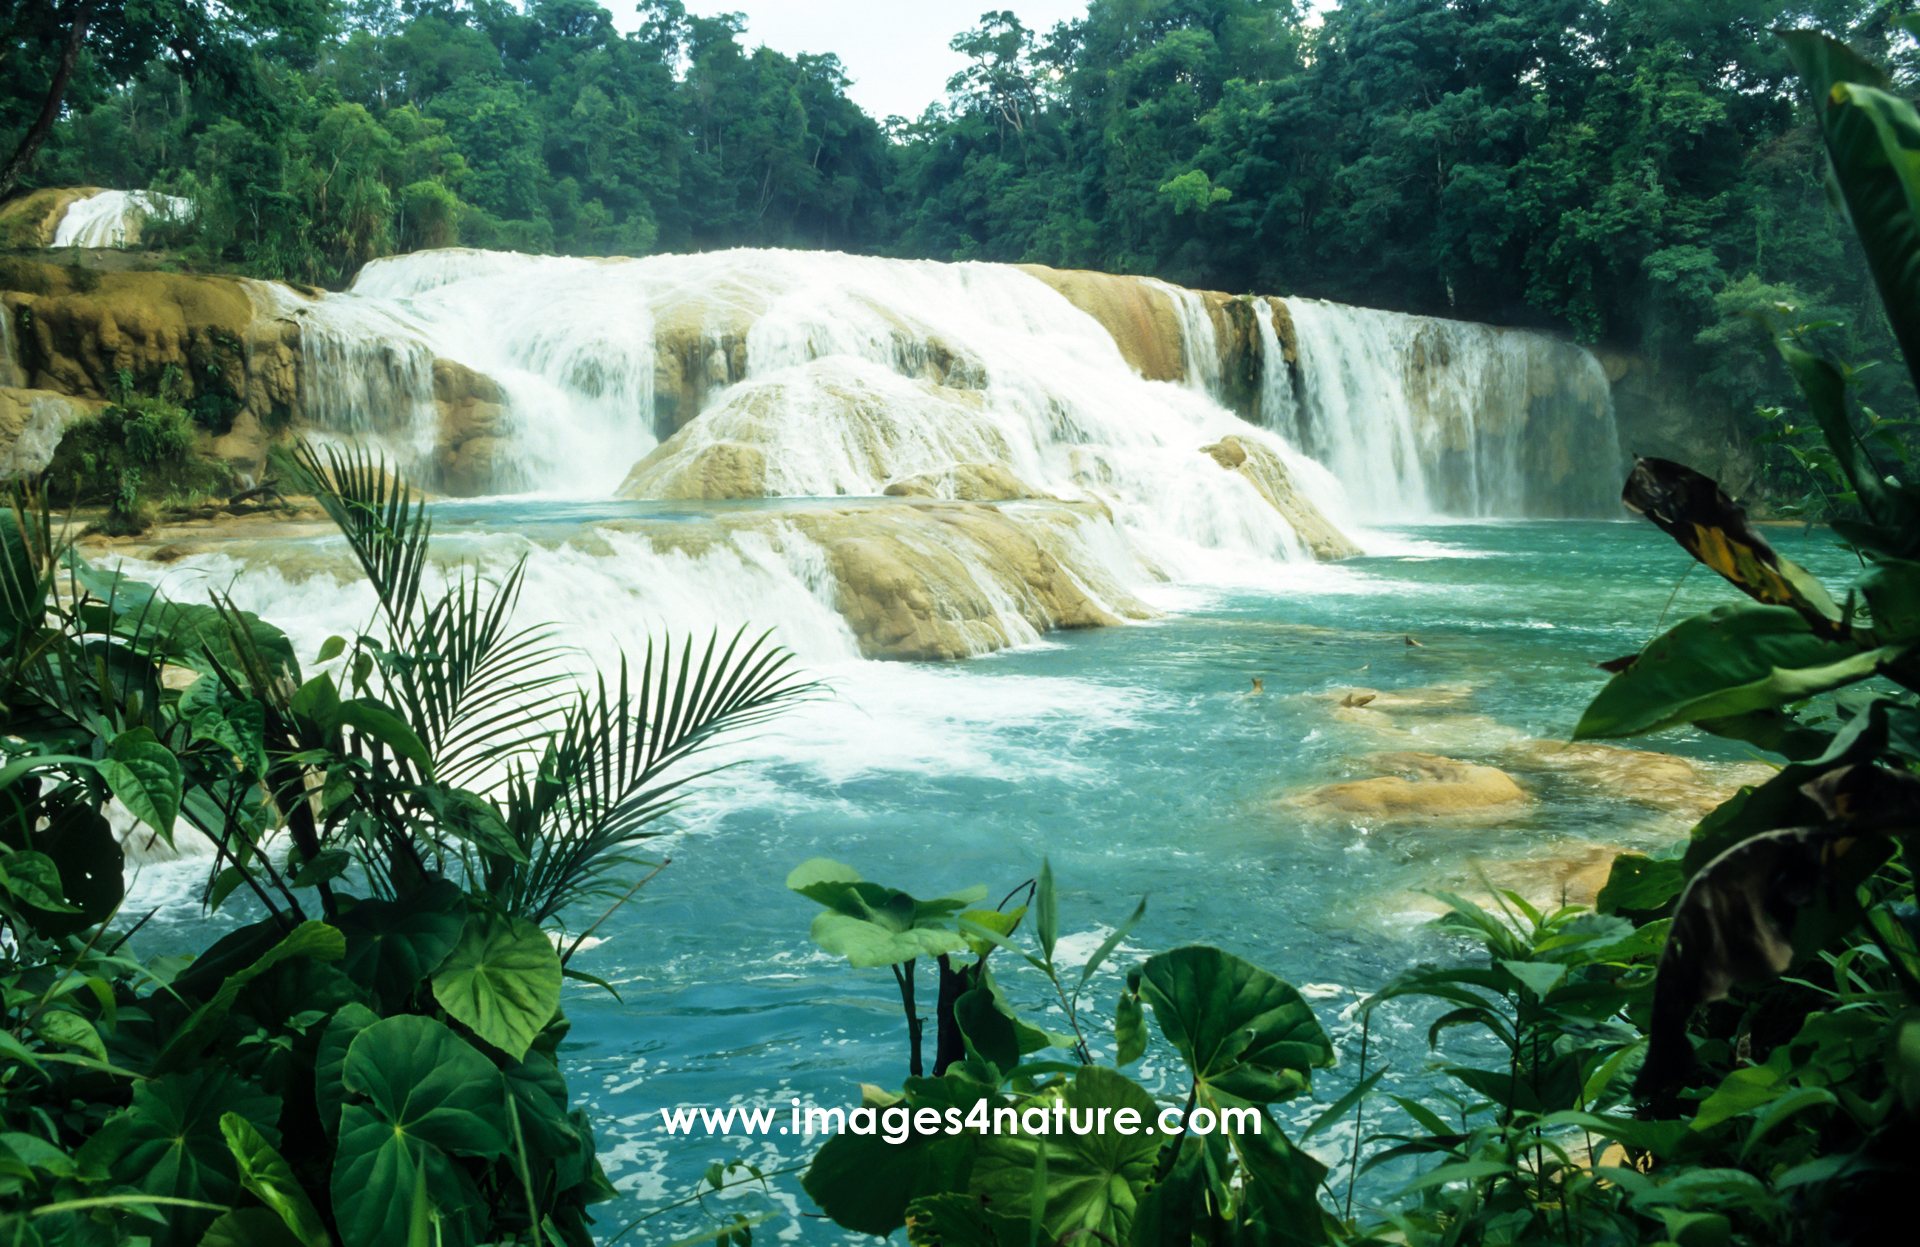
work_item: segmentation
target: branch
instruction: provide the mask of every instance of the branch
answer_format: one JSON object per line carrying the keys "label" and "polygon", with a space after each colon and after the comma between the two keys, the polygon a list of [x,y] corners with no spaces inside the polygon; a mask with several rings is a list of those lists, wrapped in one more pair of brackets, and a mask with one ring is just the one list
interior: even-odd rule
{"label": "branch", "polygon": [[43,144],[60,114],[65,93],[70,82],[90,21],[89,4],[83,2],[78,6],[65,48],[39,115],[0,173],[0,200],[4,200],[10,193]]}

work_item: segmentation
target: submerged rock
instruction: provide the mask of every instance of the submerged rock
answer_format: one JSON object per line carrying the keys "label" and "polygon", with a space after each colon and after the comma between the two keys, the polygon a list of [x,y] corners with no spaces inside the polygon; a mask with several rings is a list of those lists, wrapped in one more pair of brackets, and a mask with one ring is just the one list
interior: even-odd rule
{"label": "submerged rock", "polygon": [[835,582],[834,605],[850,626],[864,657],[890,659],[954,659],[993,651],[1049,631],[1115,624],[1123,617],[1144,618],[1154,613],[1110,583],[1079,552],[1078,527],[1107,521],[1083,505],[1051,504],[1012,511],[978,503],[901,504],[788,512],[783,522],[824,550]]}
{"label": "submerged rock", "polygon": [[1509,776],[1498,768],[1462,762],[1435,754],[1405,752],[1370,755],[1367,762],[1390,773],[1376,778],[1327,785],[1299,796],[1300,805],[1387,820],[1465,815],[1505,814],[1530,800],[1527,793]]}

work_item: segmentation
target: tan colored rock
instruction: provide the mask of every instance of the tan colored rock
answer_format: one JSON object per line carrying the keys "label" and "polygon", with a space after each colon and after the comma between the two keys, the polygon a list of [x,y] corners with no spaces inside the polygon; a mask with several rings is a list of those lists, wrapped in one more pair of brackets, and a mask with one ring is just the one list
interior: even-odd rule
{"label": "tan colored rock", "polygon": [[103,403],[74,399],[54,391],[0,387],[0,481],[38,474],[48,466],[67,426],[80,417],[100,408]]}
{"label": "tan colored rock", "polygon": [[492,378],[450,359],[435,359],[433,366],[433,390],[438,419],[438,437],[434,458],[438,489],[451,496],[471,497],[500,491],[509,484],[511,461],[508,454],[511,419],[498,386]]}
{"label": "tan colored rock", "polygon": [[692,422],[703,411],[709,393],[745,378],[746,369],[746,339],[749,328],[765,310],[765,293],[734,287],[726,291],[693,293],[655,309],[655,349],[654,398],[656,430],[663,438]]}
{"label": "tan colored rock", "polygon": [[733,442],[710,443],[684,452],[670,440],[639,461],[617,492],[618,497],[681,500],[717,500],[767,497],[767,463],[765,453],[759,447]]}
{"label": "tan colored rock", "polygon": [[1224,468],[1243,475],[1290,525],[1305,547],[1321,562],[1359,556],[1362,550],[1335,527],[1295,486],[1291,473],[1277,454],[1260,442],[1229,435],[1218,443],[1200,448]]}
{"label": "tan colored rock", "polygon": [[1764,783],[1777,769],[1766,762],[1707,763],[1658,752],[1583,742],[1575,743],[1547,740],[1529,740],[1511,745],[1500,753],[1501,762],[1517,770],[1558,774],[1603,794],[1653,808],[1691,825],[1733,795],[1741,785]]}
{"label": "tan colored rock", "polygon": [[71,204],[101,193],[100,187],[76,187],[72,188],[43,188],[0,204],[0,246],[15,248],[46,248],[52,246],[60,222]]}
{"label": "tan colored rock", "polygon": [[1200,447],[1202,452],[1210,455],[1222,468],[1230,470],[1239,468],[1246,463],[1248,457],[1245,445],[1236,437],[1227,437],[1222,442]]}
{"label": "tan colored rock", "polygon": [[[680,430],[637,463],[616,494],[624,498],[685,498],[774,495],[800,492],[780,470],[821,452],[820,438],[835,438],[831,461],[846,465],[833,485],[835,492],[853,495],[877,494],[902,463],[1003,461],[1011,454],[1004,435],[985,416],[980,391],[906,380],[869,364],[829,357],[769,378],[735,385],[696,421]],[[713,495],[714,481],[731,479],[734,487],[756,489],[752,494]],[[759,466],[736,451],[709,452],[704,448],[730,445],[754,448],[760,455]]]}
{"label": "tan colored rock", "polygon": [[[1059,556],[1067,551],[1045,531],[985,504],[901,504],[826,511],[795,511],[785,520],[825,550],[837,584],[836,603],[867,657],[897,659],[954,659],[987,652],[1021,639],[1009,630],[1017,619],[1035,632],[1116,624],[1120,617],[1087,594],[1085,569],[1076,575]],[[1130,599],[1124,604],[1130,613],[1152,613]]]}
{"label": "tan colored rock", "polygon": [[1440,816],[1504,814],[1530,798],[1504,771],[1425,753],[1406,752],[1371,755],[1368,762],[1390,773],[1381,777],[1325,786],[1298,797],[1299,804],[1372,818],[1391,820]]}
{"label": "tan colored rock", "polygon": [[920,497],[964,501],[1000,501],[1047,496],[1022,481],[1003,465],[995,463],[960,463],[942,472],[922,473],[889,483],[883,491],[883,495],[897,497]]}
{"label": "tan colored rock", "polygon": [[1016,266],[1050,286],[1080,310],[1095,318],[1111,334],[1125,359],[1139,374],[1149,380],[1178,381],[1186,379],[1181,320],[1167,292],[1140,278],[1077,270],[1059,270],[1040,265],[1025,264]]}

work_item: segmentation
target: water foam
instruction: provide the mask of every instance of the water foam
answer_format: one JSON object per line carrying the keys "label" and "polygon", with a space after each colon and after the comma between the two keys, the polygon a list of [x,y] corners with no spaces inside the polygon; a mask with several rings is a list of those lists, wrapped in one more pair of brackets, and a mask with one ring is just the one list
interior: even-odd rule
{"label": "water foam", "polygon": [[150,219],[183,219],[193,214],[193,204],[189,199],[152,192],[106,190],[69,205],[58,223],[52,245],[58,247],[116,248],[138,239],[143,224]]}

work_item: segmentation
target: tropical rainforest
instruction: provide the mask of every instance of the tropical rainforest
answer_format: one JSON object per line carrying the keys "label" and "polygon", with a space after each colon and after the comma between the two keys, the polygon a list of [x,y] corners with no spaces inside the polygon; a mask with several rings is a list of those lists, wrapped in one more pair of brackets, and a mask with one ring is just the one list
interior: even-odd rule
{"label": "tropical rainforest", "polygon": [[[1337,1054],[1298,988],[1222,949],[1188,945],[1140,960],[1118,995],[1112,1067],[1095,1061],[1081,991],[1145,911],[1144,902],[1073,974],[1055,957],[1061,910],[1050,864],[988,911],[984,887],[923,901],[820,857],[791,871],[822,949],[896,976],[911,1056],[900,1092],[863,1084],[861,1113],[899,1121],[902,1139],[841,1131],[795,1168],[820,1212],[846,1230],[944,1244],[1667,1244],[1887,1243],[1908,1223],[1920,1108],[1920,931],[1910,861],[1920,793],[1920,489],[1860,429],[1920,377],[1920,119],[1904,88],[1920,22],[1858,0],[1344,0],[1092,0],[1084,19],[1040,33],[997,11],[953,39],[970,63],[919,119],[863,115],[837,58],[743,47],[743,22],[654,0],[630,34],[590,0],[455,4],[309,0],[1,0],[0,194],[88,183],[185,195],[195,212],[149,232],[163,262],[339,287],[375,257],[454,244],[580,256],[772,245],[1084,267],[1552,329],[1685,368],[1730,395],[1778,393],[1807,415],[1836,492],[1832,529],[1862,573],[1842,592],[1777,553],[1711,479],[1667,460],[1638,460],[1625,498],[1746,598],[1683,621],[1617,660],[1572,735],[1611,740],[1688,724],[1784,758],[1773,777],[1726,800],[1665,856],[1619,854],[1592,910],[1443,895],[1442,930],[1480,950],[1459,965],[1413,967],[1358,1001],[1359,1075],[1291,1140],[1269,1118]],[[13,1244],[568,1244],[620,1237],[591,1213],[614,1194],[560,1066],[563,979],[615,990],[569,962],[595,927],[554,943],[563,909],[626,901],[653,876],[635,854],[705,746],[819,691],[764,640],[671,644],[574,691],[546,668],[555,638],[511,625],[523,575],[429,577],[429,510],[372,455],[283,448],[276,467],[335,524],[379,601],[369,633],[328,638],[308,673],[285,632],[225,598],[182,604],[68,547],[33,481],[12,485],[0,524],[0,1233]],[[164,839],[184,820],[210,841],[208,903],[252,896],[260,916],[192,957],[136,962],[110,927],[127,899],[108,798]],[[1375,1007],[1402,996],[1442,1009],[1425,1037],[1473,1036],[1431,1104],[1389,1094],[1366,1062]],[[1047,1116],[1159,1111],[1127,1067],[1147,1052],[1151,1016],[1188,1112],[1273,1123],[1245,1134],[1047,1134]],[[1335,1173],[1299,1144],[1385,1100],[1409,1120]],[[986,962],[1047,979],[1072,1035],[1017,1018]],[[127,445],[187,437],[183,411],[126,397],[112,418]],[[1423,1167],[1386,1207],[1353,1204],[1366,1169],[1412,1157]],[[705,1171],[710,1194],[767,1178],[741,1160]],[[914,1000],[915,960],[939,962],[932,1018]],[[751,1243],[740,1215],[687,1242]],[[1864,372],[1864,353],[1899,351],[1907,368]]]}
{"label": "tropical rainforest", "polygon": [[1885,348],[1855,249],[1822,194],[1820,149],[1774,27],[1824,28],[1897,70],[1909,53],[1881,0],[1339,0],[1092,0],[1083,19],[1038,32],[1002,10],[952,38],[969,62],[920,118],[871,118],[847,97],[848,73],[831,51],[791,56],[744,44],[738,15],[696,16],[679,0],[646,0],[629,34],[594,0],[249,0],[229,5],[6,0],[0,144],[16,186],[96,185],[169,190],[197,203],[189,250],[210,265],[338,288],[379,255],[454,244],[583,256],[779,245],[945,260],[977,259],[1148,274],[1193,287],[1289,294],[1547,329],[1644,353],[1713,380],[1745,411],[1762,390],[1738,313],[1784,304],[1855,327],[1854,356]]}

